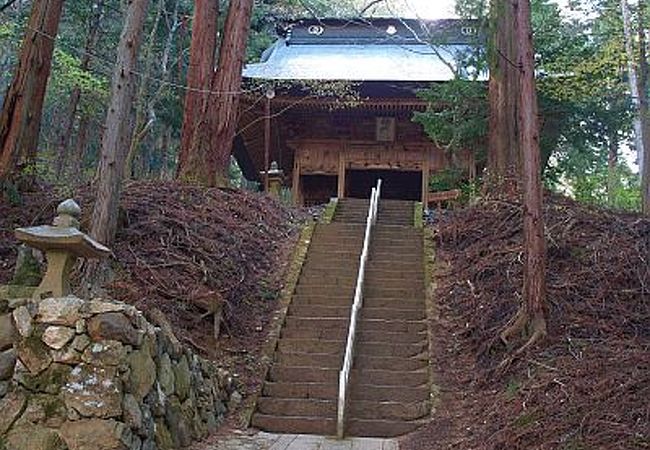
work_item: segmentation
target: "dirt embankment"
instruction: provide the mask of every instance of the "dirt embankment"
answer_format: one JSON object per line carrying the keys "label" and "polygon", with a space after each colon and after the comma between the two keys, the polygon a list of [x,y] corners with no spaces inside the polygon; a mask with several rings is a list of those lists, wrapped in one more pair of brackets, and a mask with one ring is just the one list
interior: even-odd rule
{"label": "dirt embankment", "polygon": [[496,370],[509,352],[497,339],[499,331],[515,313],[521,298],[522,276],[522,210],[520,205],[495,201],[452,213],[435,226],[438,262],[436,272],[439,318],[433,325],[436,340],[434,360],[437,381],[442,392],[435,418],[427,427],[404,439],[402,449],[456,449],[471,450],[557,449],[568,450],[650,449],[650,257],[650,220],[631,214],[622,214],[581,206],[564,198],[547,198],[545,214],[548,260],[549,337],[515,361],[504,372]]}
{"label": "dirt embankment", "polygon": [[[111,297],[134,305],[143,310],[156,307],[163,311],[171,321],[176,334],[183,340],[241,377],[244,394],[256,384],[257,355],[263,346],[269,320],[277,307],[277,298],[282,286],[286,266],[306,215],[304,211],[289,208],[266,196],[238,190],[208,189],[171,182],[134,182],[127,185],[122,196],[119,233],[113,249],[115,256],[112,265],[117,278],[107,287]],[[48,189],[26,194],[20,207],[0,202],[0,285],[11,280],[17,252],[17,243],[13,236],[14,227],[36,224],[51,223],[57,204],[67,196]],[[224,318],[219,343],[212,339],[212,317],[207,315],[205,305],[222,296]],[[92,210],[90,189],[80,189],[72,195],[81,205],[86,223]]]}

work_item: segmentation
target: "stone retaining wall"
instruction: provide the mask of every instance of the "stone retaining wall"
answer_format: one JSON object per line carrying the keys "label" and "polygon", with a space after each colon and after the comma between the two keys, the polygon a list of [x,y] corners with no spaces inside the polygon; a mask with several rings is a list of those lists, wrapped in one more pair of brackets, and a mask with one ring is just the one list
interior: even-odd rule
{"label": "stone retaining wall", "polygon": [[215,430],[223,417],[234,389],[233,381],[228,373],[183,347],[164,323],[159,327],[154,326],[135,308],[125,304],[97,300],[87,301],[70,296],[61,298],[48,298],[36,303],[29,300],[8,300],[0,298],[0,450],[167,450],[183,447]]}

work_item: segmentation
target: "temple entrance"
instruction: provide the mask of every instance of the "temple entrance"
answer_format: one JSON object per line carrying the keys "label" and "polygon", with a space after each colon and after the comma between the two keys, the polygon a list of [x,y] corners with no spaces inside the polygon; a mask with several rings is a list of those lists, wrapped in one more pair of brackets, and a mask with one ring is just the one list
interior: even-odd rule
{"label": "temple entrance", "polygon": [[378,179],[382,179],[382,188],[381,197],[387,199],[420,201],[422,197],[422,171],[373,170],[365,170],[347,169],[345,179],[345,196],[355,198],[369,198],[371,190],[376,184]]}
{"label": "temple entrance", "polygon": [[302,175],[300,178],[303,196],[303,206],[310,206],[327,203],[332,197],[336,197],[337,193],[337,176],[319,175]]}

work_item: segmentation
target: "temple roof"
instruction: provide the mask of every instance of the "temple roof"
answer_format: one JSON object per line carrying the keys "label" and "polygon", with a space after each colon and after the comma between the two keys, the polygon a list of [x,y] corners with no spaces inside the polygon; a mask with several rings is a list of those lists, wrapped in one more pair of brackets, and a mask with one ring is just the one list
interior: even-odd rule
{"label": "temple roof", "polygon": [[244,70],[244,77],[256,79],[291,80],[398,81],[422,82],[437,81],[446,81],[454,78],[453,68],[462,55],[466,55],[477,41],[479,34],[476,24],[468,21],[451,19],[435,21],[423,21],[387,18],[370,20],[314,19],[293,22],[280,31],[280,39],[263,53],[261,62],[247,65]]}

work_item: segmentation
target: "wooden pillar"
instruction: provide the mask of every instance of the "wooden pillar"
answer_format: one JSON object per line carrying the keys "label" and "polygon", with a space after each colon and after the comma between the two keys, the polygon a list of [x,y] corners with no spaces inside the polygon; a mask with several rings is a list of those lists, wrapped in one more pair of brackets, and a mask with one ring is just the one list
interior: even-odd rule
{"label": "wooden pillar", "polygon": [[265,111],[264,146],[264,191],[267,192],[269,191],[269,178],[268,174],[270,163],[271,125],[271,99],[267,96],[265,100]]}
{"label": "wooden pillar", "polygon": [[431,153],[429,148],[423,148],[422,169],[422,191],[421,195],[423,208],[427,209],[428,205],[429,177],[430,177],[430,155]]}
{"label": "wooden pillar", "polygon": [[337,195],[339,199],[344,198],[345,196],[345,184],[346,168],[346,164],[345,149],[342,149],[339,153],[338,178],[338,186]]}

